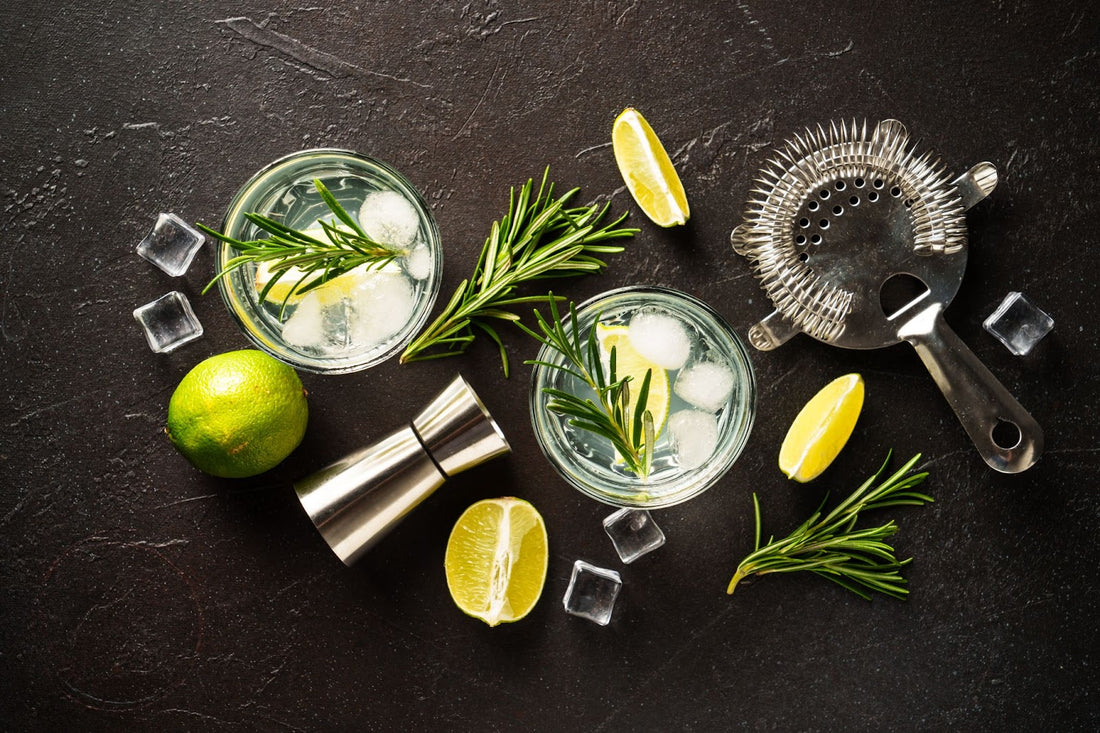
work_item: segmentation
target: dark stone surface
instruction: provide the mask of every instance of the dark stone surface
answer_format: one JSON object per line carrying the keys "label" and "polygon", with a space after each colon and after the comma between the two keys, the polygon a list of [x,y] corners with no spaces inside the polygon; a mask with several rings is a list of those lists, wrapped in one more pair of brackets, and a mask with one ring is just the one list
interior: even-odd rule
{"label": "dark stone surface", "polygon": [[[1098,16],[1088,3],[720,3],[714,2],[452,3],[104,2],[10,3],[0,13],[0,353],[3,357],[0,488],[0,727],[11,730],[872,730],[1095,730],[1098,726],[1098,565],[1096,280],[1098,135]],[[609,511],[564,486],[539,455],[527,420],[527,368],[507,382],[485,343],[462,358],[335,377],[304,376],[313,412],[306,442],[283,466],[255,480],[223,481],[199,474],[168,446],[162,433],[169,394],[200,358],[247,345],[216,297],[197,294],[212,270],[209,246],[183,279],[169,279],[132,251],[160,210],[212,223],[247,175],[275,157],[307,146],[348,146],[392,162],[427,195],[446,241],[445,295],[465,276],[511,185],[552,165],[555,179],[631,211],[642,232],[604,275],[557,286],[577,300],[624,283],[657,283],[696,292],[742,332],[770,309],[743,261],[726,244],[766,150],[808,123],[863,116],[899,119],[955,171],[988,159],[1002,171],[1001,186],[970,215],[970,266],[947,320],[1045,428],[1047,451],[1037,467],[1019,476],[996,475],[983,464],[918,359],[906,345],[861,354],[800,338],[775,352],[752,354],[760,382],[759,419],[745,455],[717,487],[693,502],[657,513],[669,544],[631,566],[621,567],[598,522]],[[457,370],[471,378],[513,442],[515,454],[453,480],[353,569],[344,569],[314,532],[288,487],[289,481],[394,428]],[[771,577],[724,595],[731,569],[752,544],[750,489],[761,493],[768,528],[786,533],[831,489],[849,490],[892,449],[927,456],[933,507],[897,510],[899,553],[912,556],[910,601],[863,601],[815,577]],[[553,549],[543,601],[523,623],[490,629],[456,611],[445,587],[441,561],[450,525],[473,500],[512,493],[529,499],[545,514]],[[612,119],[627,104],[641,108],[673,152],[693,206],[690,226],[667,233],[647,224],[623,190],[607,144]],[[849,447],[821,481],[792,486],[774,468],[778,443],[798,407],[827,380],[852,370],[865,374],[869,400]],[[148,351],[130,311],[172,288],[187,292],[206,328],[206,338],[165,357]],[[1030,357],[1013,358],[979,324],[1008,290],[1021,290],[1056,318],[1055,330]],[[566,616],[559,605],[575,557],[622,570],[625,586],[609,628]],[[530,358],[532,342],[510,332],[513,357]]]}

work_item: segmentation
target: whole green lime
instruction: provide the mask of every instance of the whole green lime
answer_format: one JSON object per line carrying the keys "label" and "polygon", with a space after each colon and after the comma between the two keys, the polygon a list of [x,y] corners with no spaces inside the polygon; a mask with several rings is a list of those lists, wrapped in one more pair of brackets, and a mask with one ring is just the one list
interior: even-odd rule
{"label": "whole green lime", "polygon": [[257,350],[239,350],[210,357],[196,365],[180,382],[170,400],[166,432],[171,442],[196,467],[215,476],[237,478],[260,474],[276,466],[298,446],[304,435],[308,419],[306,395],[299,377],[292,368]]}

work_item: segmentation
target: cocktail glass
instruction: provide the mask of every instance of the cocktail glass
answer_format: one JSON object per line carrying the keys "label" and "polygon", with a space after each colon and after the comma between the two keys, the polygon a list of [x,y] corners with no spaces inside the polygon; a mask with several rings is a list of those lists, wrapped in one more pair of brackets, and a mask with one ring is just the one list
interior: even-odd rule
{"label": "cocktail glass", "polygon": [[[567,482],[593,499],[615,506],[649,508],[670,506],[688,500],[715,484],[731,467],[743,449],[754,421],[756,392],[754,375],[744,344],[721,316],[697,298],[671,289],[638,286],[609,291],[583,303],[576,311],[582,338],[598,316],[602,328],[622,328],[640,343],[642,353],[681,352],[659,355],[661,362],[676,367],[667,369],[669,392],[667,412],[657,405],[652,408],[669,416],[657,429],[652,470],[644,480],[628,469],[608,439],[570,424],[569,418],[550,411],[544,388],[549,387],[596,400],[596,394],[587,384],[557,369],[536,364],[532,374],[530,411],[537,442],[550,463]],[[536,359],[562,365],[565,357],[545,345]]]}
{"label": "cocktail glass", "polygon": [[[256,265],[248,264],[218,281],[223,300],[246,336],[259,348],[297,368],[320,373],[345,373],[361,370],[385,360],[402,349],[425,323],[439,290],[442,268],[442,251],[437,227],[422,197],[402,175],[383,162],[349,151],[333,149],[312,149],[284,156],[257,172],[235,195],[221,224],[224,235],[243,241],[269,236],[243,216],[254,211],[300,231],[317,230],[319,220],[335,220],[313,184],[318,178],[352,216],[358,216],[361,209],[370,210],[369,217],[359,217],[361,225],[373,236],[372,227],[382,232],[378,240],[401,249],[403,255],[381,269],[358,268],[283,306],[281,297],[260,301]],[[223,241],[217,248],[216,265],[219,272],[239,252]],[[376,210],[396,219],[393,227],[379,229],[363,219],[375,216]]]}

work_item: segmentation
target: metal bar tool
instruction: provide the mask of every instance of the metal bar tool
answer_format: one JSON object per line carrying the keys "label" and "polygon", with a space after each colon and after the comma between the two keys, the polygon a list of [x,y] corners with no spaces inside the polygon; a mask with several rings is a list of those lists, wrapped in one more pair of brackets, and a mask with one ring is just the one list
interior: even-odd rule
{"label": "metal bar tool", "polygon": [[502,432],[472,388],[461,376],[457,377],[407,425],[295,483],[294,488],[303,507],[330,547],[343,562],[350,566],[411,511],[450,477],[490,459],[510,452],[510,447]]}

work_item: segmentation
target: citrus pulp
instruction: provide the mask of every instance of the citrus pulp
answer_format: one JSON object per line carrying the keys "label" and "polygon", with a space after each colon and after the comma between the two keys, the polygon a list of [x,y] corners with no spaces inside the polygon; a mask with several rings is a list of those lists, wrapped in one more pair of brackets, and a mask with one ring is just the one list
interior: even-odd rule
{"label": "citrus pulp", "polygon": [[864,382],[860,374],[848,374],[831,382],[819,391],[801,410],[790,427],[781,447],[779,457],[779,468],[790,478],[799,482],[807,482],[817,477],[831,464],[846,443],[854,428],[862,408],[864,396]]}
{"label": "citrus pulp", "polygon": [[490,626],[516,621],[524,617],[533,609],[541,594],[545,579],[548,560],[548,542],[544,521],[536,509],[528,502],[512,497],[482,500],[469,507],[460,517],[454,526],[448,542],[445,557],[445,568],[448,588],[454,601],[464,613],[480,619]]}
{"label": "citrus pulp", "polygon": [[685,191],[672,163],[660,140],[644,117],[635,109],[627,108],[615,120],[612,131],[612,144],[614,156],[627,187],[633,197],[645,214],[657,225],[667,227],[687,223],[690,213]]}

